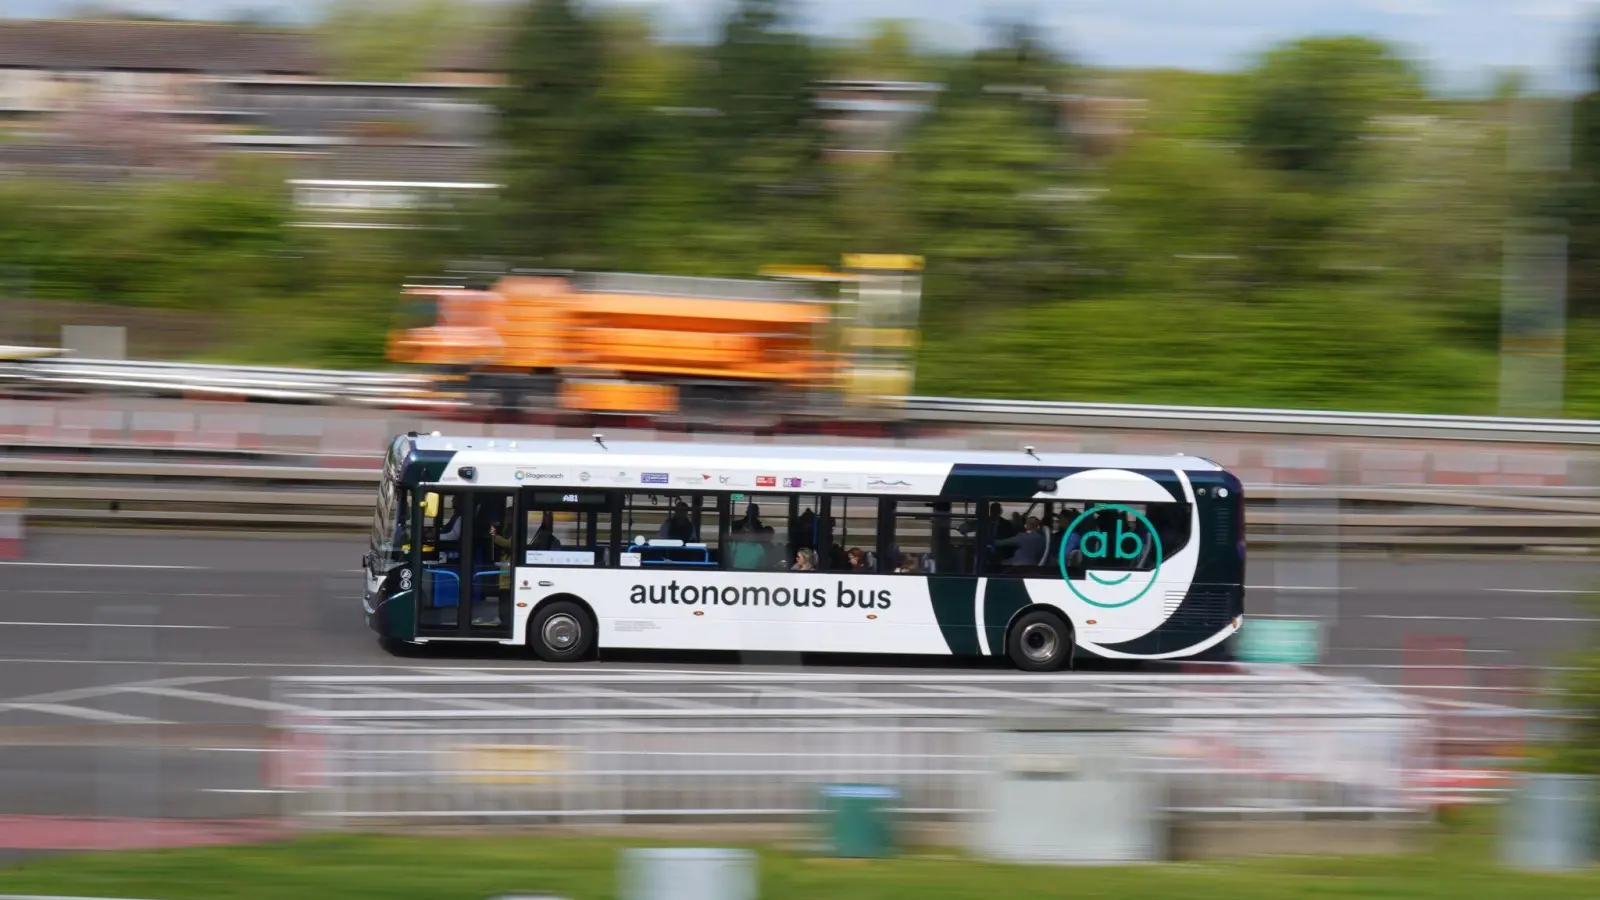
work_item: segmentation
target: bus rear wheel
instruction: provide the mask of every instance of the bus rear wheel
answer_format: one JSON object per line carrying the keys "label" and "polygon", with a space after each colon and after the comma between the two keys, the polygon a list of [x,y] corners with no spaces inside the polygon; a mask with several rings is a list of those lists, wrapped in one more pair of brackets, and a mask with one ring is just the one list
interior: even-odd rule
{"label": "bus rear wheel", "polygon": [[1017,619],[1007,632],[1007,655],[1020,670],[1035,672],[1052,672],[1070,666],[1073,657],[1074,637],[1071,627],[1059,616],[1047,610],[1034,610]]}
{"label": "bus rear wheel", "polygon": [[573,662],[585,658],[593,648],[595,640],[595,627],[591,616],[582,606],[574,602],[562,600],[550,603],[538,610],[529,626],[528,642],[540,659],[549,662]]}

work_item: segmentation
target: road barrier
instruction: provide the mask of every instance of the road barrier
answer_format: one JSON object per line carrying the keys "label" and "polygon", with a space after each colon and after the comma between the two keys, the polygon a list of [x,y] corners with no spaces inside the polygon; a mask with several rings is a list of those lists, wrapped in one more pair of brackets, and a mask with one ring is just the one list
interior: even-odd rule
{"label": "road barrier", "polygon": [[[6,479],[13,500],[28,503],[27,516],[34,522],[336,530],[368,529],[378,472],[368,468],[225,464],[128,460],[0,457],[0,478]],[[1592,548],[1600,545],[1600,489],[1551,487],[1499,488],[1432,486],[1369,487],[1247,484],[1247,539],[1258,544],[1503,548],[1540,547]]]}
{"label": "road barrier", "polygon": [[[1364,413],[1306,410],[1104,404],[962,398],[889,397],[899,421],[919,425],[978,428],[1011,427],[1049,431],[1118,430],[1194,433],[1319,436],[1590,446],[1600,443],[1600,421]],[[438,391],[428,376],[408,373],[313,370],[51,357],[0,363],[0,387],[15,393],[40,392],[160,396],[190,399],[215,398],[402,409],[473,411],[470,400]]]}
{"label": "road barrier", "polygon": [[294,727],[321,737],[320,787],[291,796],[295,816],[305,824],[474,821],[586,822],[807,820],[818,814],[817,791],[824,784],[863,783],[893,787],[899,799],[895,815],[925,822],[960,822],[986,803],[977,787],[987,768],[980,738],[997,721],[1109,707],[1135,724],[1130,737],[1144,772],[1163,779],[1168,813],[1198,817],[1376,817],[1425,810],[1428,799],[1410,794],[1408,772],[1433,768],[1428,719],[1416,702],[1372,683],[1293,670],[1165,674],[827,674],[788,672],[661,672],[642,673],[546,672],[513,675],[461,672],[436,676],[313,676],[276,679],[275,700],[303,711]]}

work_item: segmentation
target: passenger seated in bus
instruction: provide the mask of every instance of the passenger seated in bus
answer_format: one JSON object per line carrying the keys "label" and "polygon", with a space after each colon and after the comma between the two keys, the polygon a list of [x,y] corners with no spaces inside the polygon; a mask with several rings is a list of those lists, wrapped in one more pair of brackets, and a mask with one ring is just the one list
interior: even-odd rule
{"label": "passenger seated in bus", "polygon": [[858,571],[865,569],[865,555],[860,547],[852,548],[846,553],[846,561],[849,569]]}
{"label": "passenger seated in bus", "polygon": [[693,543],[699,538],[690,516],[690,507],[680,499],[675,506],[671,514],[662,524],[658,532],[658,537],[682,541],[686,543]]}
{"label": "passenger seated in bus", "polygon": [[900,562],[895,571],[898,574],[920,574],[924,571],[921,559],[919,555],[915,553],[906,553],[901,555]]}
{"label": "passenger seated in bus", "polygon": [[1013,552],[1009,558],[1004,561],[1003,566],[1010,569],[1026,567],[1037,567],[1047,548],[1046,539],[1040,528],[1040,520],[1034,516],[1030,516],[1025,520],[1022,532],[1010,538],[995,541],[995,548],[1013,548]]}
{"label": "passenger seated in bus", "polygon": [[797,550],[792,568],[793,571],[816,571],[816,553],[812,548],[802,547]]}
{"label": "passenger seated in bus", "polygon": [[759,535],[747,529],[739,529],[731,533],[729,540],[731,547],[730,559],[732,568],[740,570],[755,570],[763,568],[766,562],[766,552],[758,539]]}

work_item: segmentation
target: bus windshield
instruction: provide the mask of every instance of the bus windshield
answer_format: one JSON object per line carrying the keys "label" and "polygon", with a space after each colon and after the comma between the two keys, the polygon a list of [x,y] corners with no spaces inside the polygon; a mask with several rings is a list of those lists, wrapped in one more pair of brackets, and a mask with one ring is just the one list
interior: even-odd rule
{"label": "bus windshield", "polygon": [[404,502],[405,491],[401,489],[393,479],[386,477],[381,481],[370,538],[373,563],[399,564],[405,561],[405,552],[402,545]]}

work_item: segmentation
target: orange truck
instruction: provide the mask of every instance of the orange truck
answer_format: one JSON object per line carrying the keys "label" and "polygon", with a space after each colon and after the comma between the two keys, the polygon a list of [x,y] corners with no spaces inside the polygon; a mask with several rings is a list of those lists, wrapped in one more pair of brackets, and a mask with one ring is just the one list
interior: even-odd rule
{"label": "orange truck", "polygon": [[[433,312],[431,324],[390,333],[387,355],[392,361],[435,369],[465,380],[469,392],[500,408],[608,414],[697,417],[759,412],[813,414],[884,406],[880,398],[907,392],[920,288],[920,258],[855,256],[841,270],[771,269],[767,278],[747,280],[566,272],[510,272],[485,289],[434,285],[408,285],[404,294]],[[846,288],[830,298],[816,283],[837,283]]]}

